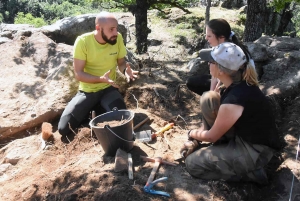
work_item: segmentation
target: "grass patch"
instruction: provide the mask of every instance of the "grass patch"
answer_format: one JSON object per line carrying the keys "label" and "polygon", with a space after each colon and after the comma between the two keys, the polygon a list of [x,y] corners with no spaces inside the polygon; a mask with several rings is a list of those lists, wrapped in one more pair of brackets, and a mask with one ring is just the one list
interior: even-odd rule
{"label": "grass patch", "polygon": [[236,35],[239,39],[240,40],[242,41],[243,37],[244,30],[244,26],[240,25],[233,24],[232,26],[231,24],[232,31],[235,32]]}

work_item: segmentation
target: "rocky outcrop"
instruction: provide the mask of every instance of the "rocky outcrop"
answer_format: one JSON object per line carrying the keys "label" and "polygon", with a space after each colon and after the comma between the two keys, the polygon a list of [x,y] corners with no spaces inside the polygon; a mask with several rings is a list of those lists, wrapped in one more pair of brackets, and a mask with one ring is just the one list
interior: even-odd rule
{"label": "rocky outcrop", "polygon": [[[50,38],[58,43],[65,43],[71,45],[73,45],[77,37],[78,36],[84,33],[95,30],[95,19],[97,14],[84,14],[86,15],[81,15],[73,17],[68,17],[58,21],[51,25],[42,27],[41,30],[44,34]],[[118,31],[122,34],[124,41],[125,45],[126,43],[127,34],[125,26],[121,24],[118,25]]]}
{"label": "rocky outcrop", "polygon": [[[68,17],[58,21],[51,25],[46,26],[39,28],[35,28],[31,25],[17,24],[2,24],[0,28],[1,31],[0,36],[0,44],[9,41],[8,39],[14,39],[18,40],[23,36],[29,37],[33,33],[37,32],[41,32],[48,37],[57,43],[63,43],[73,45],[77,37],[78,36],[84,33],[95,30],[95,19],[97,14],[83,14],[85,15],[80,15],[72,17]],[[126,45],[127,32],[126,27],[122,24],[118,24],[118,30],[122,35]]]}
{"label": "rocky outcrop", "polygon": [[65,106],[65,104],[77,90],[77,83],[74,79],[72,65],[72,57],[71,55],[73,47],[62,43],[56,43],[40,32],[36,32],[29,37],[22,40],[14,40],[0,45],[0,53],[1,73],[0,78],[1,82],[0,91],[1,98],[0,103],[0,139],[13,135],[18,132],[28,129],[55,118],[61,113]]}

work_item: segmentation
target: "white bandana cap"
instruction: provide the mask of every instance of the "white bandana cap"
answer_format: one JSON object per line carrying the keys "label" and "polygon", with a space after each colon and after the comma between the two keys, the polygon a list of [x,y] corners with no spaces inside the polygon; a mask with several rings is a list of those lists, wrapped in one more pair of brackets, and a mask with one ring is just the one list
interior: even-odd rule
{"label": "white bandana cap", "polygon": [[232,70],[237,71],[241,66],[247,62],[246,56],[241,48],[233,43],[227,42],[225,42],[211,49],[203,49],[199,52],[199,56],[202,60],[209,61],[214,61],[226,68]]}

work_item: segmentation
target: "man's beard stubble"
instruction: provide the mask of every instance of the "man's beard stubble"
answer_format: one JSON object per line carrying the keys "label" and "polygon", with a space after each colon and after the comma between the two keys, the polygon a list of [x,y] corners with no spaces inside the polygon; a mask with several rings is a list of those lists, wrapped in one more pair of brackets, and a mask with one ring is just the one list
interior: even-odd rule
{"label": "man's beard stubble", "polygon": [[117,39],[111,40],[112,39],[108,39],[108,38],[104,33],[102,28],[101,30],[101,34],[104,41],[112,45],[115,45],[117,43]]}

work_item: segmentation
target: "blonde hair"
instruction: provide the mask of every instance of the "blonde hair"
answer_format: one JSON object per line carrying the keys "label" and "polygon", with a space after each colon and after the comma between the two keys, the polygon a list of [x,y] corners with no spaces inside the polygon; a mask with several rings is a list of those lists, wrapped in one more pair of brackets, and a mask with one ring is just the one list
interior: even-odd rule
{"label": "blonde hair", "polygon": [[252,85],[257,86],[259,85],[258,76],[255,68],[248,62],[246,68],[243,73],[243,80],[245,80],[248,85]]}
{"label": "blonde hair", "polygon": [[242,80],[240,79],[245,80],[248,85],[258,86],[259,85],[258,76],[256,71],[254,67],[248,62],[247,63],[240,67],[241,68],[237,71],[231,70],[226,68],[219,64],[217,65],[219,69],[223,72],[227,74],[232,78],[233,82],[239,82]]}

